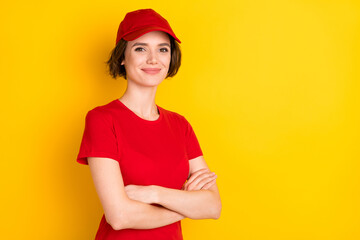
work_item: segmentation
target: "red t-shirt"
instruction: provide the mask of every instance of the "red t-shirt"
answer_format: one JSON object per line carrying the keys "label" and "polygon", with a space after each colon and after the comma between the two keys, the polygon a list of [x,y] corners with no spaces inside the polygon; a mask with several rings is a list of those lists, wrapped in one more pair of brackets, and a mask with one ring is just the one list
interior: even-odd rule
{"label": "red t-shirt", "polygon": [[[123,180],[125,186],[130,184],[141,185],[156,185],[168,188],[181,189],[189,174],[189,160],[202,155],[202,151],[193,129],[187,120],[181,115],[157,106],[160,115],[157,120],[151,121],[140,118],[120,101],[116,99],[105,105],[96,107],[88,112],[86,116],[84,133],[77,158],[77,163],[88,164],[87,157],[102,157],[111,158],[119,162]],[[159,228],[139,230],[135,229],[113,230],[103,215],[96,236],[96,240],[113,240],[118,239],[135,240],[159,240],[182,239],[181,225],[180,221]]]}

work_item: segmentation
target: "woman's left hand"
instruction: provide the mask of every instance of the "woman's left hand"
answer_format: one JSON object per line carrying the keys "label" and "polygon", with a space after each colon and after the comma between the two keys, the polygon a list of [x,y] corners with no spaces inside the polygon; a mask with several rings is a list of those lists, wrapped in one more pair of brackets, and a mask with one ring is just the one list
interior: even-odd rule
{"label": "woman's left hand", "polygon": [[206,168],[204,168],[194,172],[183,186],[182,190],[190,191],[203,190],[201,189],[206,190],[216,183],[216,181],[217,175]]}
{"label": "woman's left hand", "polygon": [[154,200],[156,196],[153,186],[148,186],[132,185],[129,185],[125,186],[125,191],[127,195],[130,199],[150,204],[155,202]]}

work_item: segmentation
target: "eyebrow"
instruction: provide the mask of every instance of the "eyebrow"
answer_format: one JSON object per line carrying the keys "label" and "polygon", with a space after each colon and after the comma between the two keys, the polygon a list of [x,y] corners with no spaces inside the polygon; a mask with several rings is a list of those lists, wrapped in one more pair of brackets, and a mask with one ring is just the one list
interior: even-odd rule
{"label": "eyebrow", "polygon": [[[137,46],[146,46],[149,44],[145,43],[136,43],[132,45],[132,47]],[[161,43],[157,45],[160,46],[166,46],[170,47],[170,44],[166,43]]]}

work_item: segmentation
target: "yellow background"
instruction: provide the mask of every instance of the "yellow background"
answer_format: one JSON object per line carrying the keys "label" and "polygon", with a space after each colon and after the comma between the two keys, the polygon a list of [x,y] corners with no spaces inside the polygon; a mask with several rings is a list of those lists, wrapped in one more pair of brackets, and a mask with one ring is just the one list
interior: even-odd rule
{"label": "yellow background", "polygon": [[222,217],[218,220],[183,220],[184,239],[304,240],[333,239],[343,240],[360,239],[360,158],[359,97],[360,83],[360,5],[359,1],[335,0],[313,0],[173,1],[7,1],[1,4],[0,16],[1,32],[0,56],[1,62],[1,169],[1,239],[93,239],[103,210],[94,189],[88,166],[76,163],[87,111],[121,96],[127,83],[122,79],[113,80],[106,72],[105,62],[114,46],[118,26],[126,12],[142,8],[153,8],[166,18],[182,42],[183,61],[178,75],[163,82],[158,90],[156,104],[184,115],[191,123],[197,135],[210,168],[217,173],[223,205]]}

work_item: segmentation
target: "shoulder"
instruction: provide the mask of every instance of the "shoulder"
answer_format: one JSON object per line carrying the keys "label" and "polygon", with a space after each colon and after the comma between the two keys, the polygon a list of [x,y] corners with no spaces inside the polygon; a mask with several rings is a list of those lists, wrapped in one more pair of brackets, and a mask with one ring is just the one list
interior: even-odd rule
{"label": "shoulder", "polygon": [[113,119],[114,105],[114,101],[111,101],[111,102],[101,105],[95,107],[89,110],[86,115],[86,119],[89,120],[105,121],[106,122],[111,123]]}
{"label": "shoulder", "polygon": [[161,108],[162,112],[163,113],[165,118],[171,121],[180,122],[178,123],[186,124],[188,122],[186,118],[182,115],[179,113],[169,110],[168,110],[158,106],[160,108]]}

